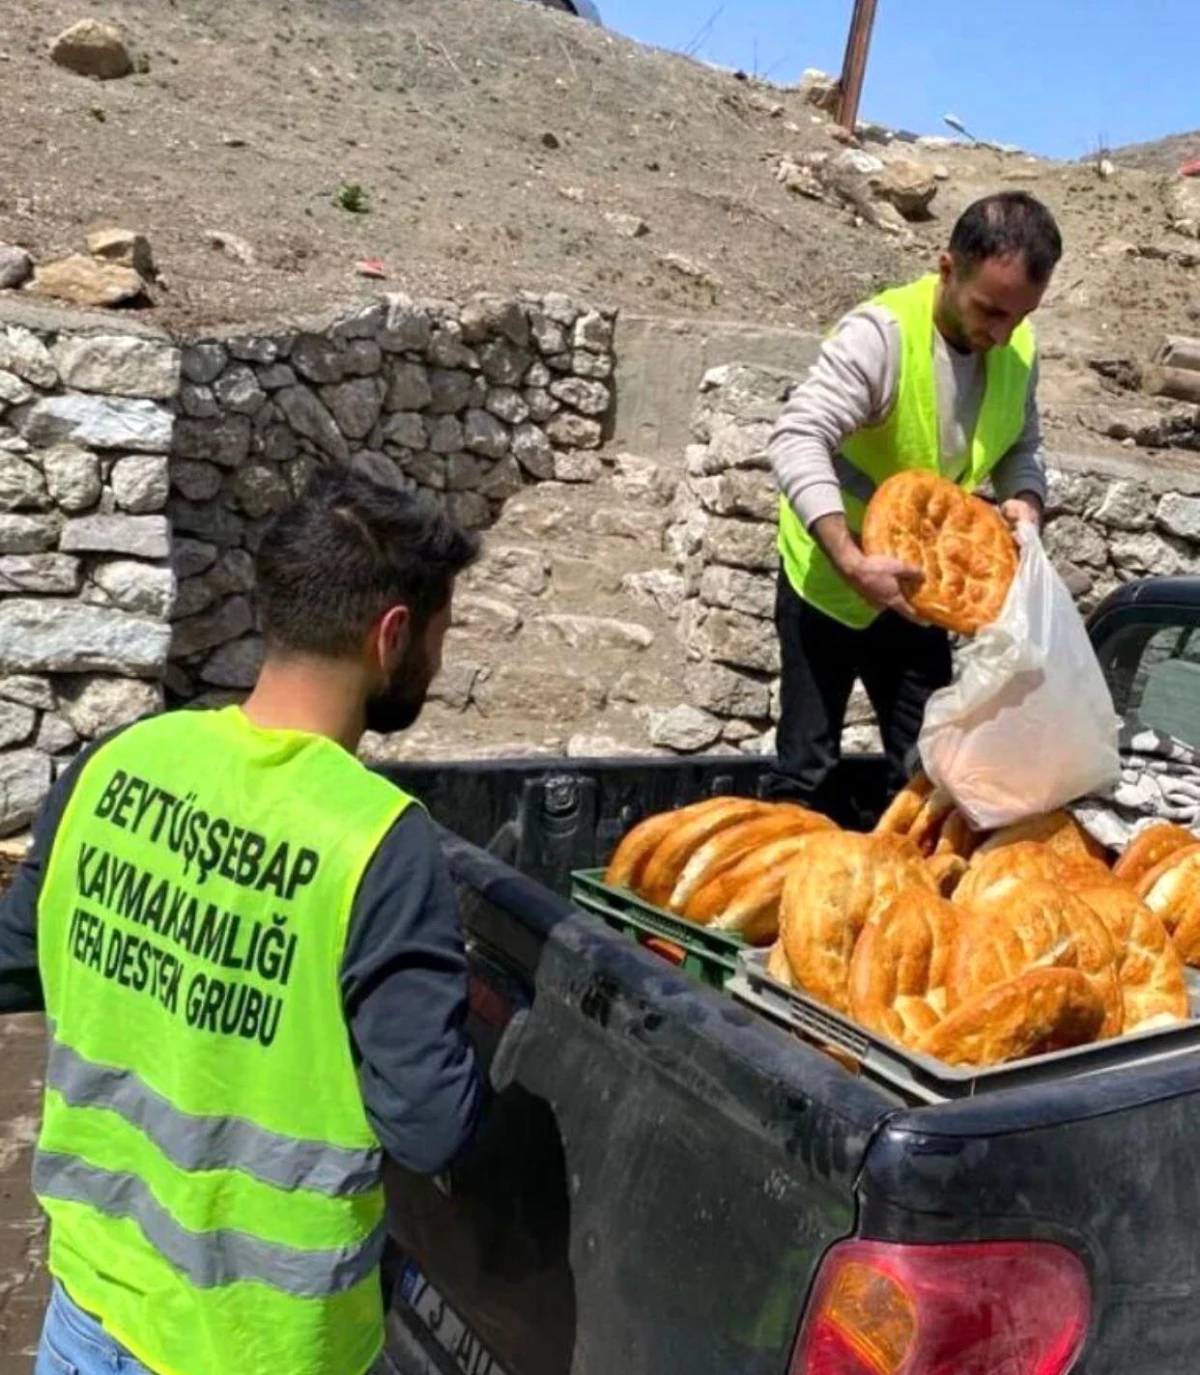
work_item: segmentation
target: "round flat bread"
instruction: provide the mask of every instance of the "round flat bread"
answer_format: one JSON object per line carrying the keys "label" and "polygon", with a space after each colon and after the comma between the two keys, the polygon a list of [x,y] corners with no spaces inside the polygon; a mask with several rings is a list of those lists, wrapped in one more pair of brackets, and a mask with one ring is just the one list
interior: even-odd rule
{"label": "round flat bread", "polygon": [[1161,920],[1125,885],[1116,881],[1080,888],[1078,896],[1088,904],[1108,929],[1117,951],[1117,969],[1124,1007],[1124,1032],[1132,1032],[1152,1026],[1168,1025],[1189,1018],[1189,1004],[1183,964]]}
{"label": "round flat bread", "polygon": [[739,798],[724,798],[723,805],[679,821],[661,841],[646,863],[635,890],[646,900],[662,907],[668,902],[683,869],[693,853],[714,836],[751,817],[761,815],[769,809],[769,803]]}
{"label": "round flat bread", "polygon": [[684,865],[667,904],[673,912],[683,913],[692,899],[706,884],[773,841],[787,836],[834,828],[834,823],[822,815],[795,804],[779,803],[763,814],[751,816],[718,833],[695,850]]}
{"label": "round flat bread", "polygon": [[1135,891],[1142,900],[1163,922],[1181,958],[1189,966],[1200,967],[1200,843],[1188,848],[1176,850],[1140,880]]}
{"label": "round flat bread", "polygon": [[959,1006],[922,1038],[917,1049],[948,1064],[984,1067],[1087,1043],[1095,1039],[1104,1018],[1104,1006],[1091,984],[1078,970],[1052,968],[1032,970],[983,992],[969,1002]]}
{"label": "round flat bread", "polygon": [[925,802],[935,790],[933,784],[923,772],[919,771],[894,797],[874,828],[877,833],[887,832],[907,835],[919,815]]}
{"label": "round flat bread", "polygon": [[777,940],[770,949],[767,964],[767,974],[790,989],[796,988],[796,983],[786,956],[786,952],[781,941]]}
{"label": "round flat bread", "polygon": [[927,866],[941,895],[948,899],[954,897],[957,889],[968,868],[967,861],[957,854],[949,853],[935,854],[927,860]]}
{"label": "round flat bread", "polygon": [[927,889],[907,888],[893,901],[867,920],[857,941],[850,964],[849,1001],[851,1015],[865,1027],[878,1032],[903,1045],[914,1045],[947,1014],[946,980],[955,940],[963,913]]}
{"label": "round flat bread", "polygon": [[807,837],[802,859],[792,865],[784,886],[780,909],[780,927],[789,962],[798,983],[804,990],[837,1011],[848,1012],[850,962],[858,937],[867,921],[910,886],[935,892],[935,883],[918,850],[903,837],[891,834],[865,835],[848,832],[834,832]]}
{"label": "round flat bread", "polygon": [[1062,863],[1058,855],[1047,846],[1035,841],[1023,841],[989,852],[976,851],[954,893],[956,903],[970,905],[986,897],[1013,890],[1030,881],[1061,881]]}
{"label": "round flat bread", "polygon": [[673,829],[684,822],[710,811],[722,808],[730,800],[726,796],[708,799],[677,809],[652,815],[634,826],[620,841],[606,869],[605,882],[610,886],[636,889],[646,864],[657,848]]}
{"label": "round flat bread", "polygon": [[932,472],[911,470],[894,475],[880,484],[868,505],[863,522],[862,545],[867,555],[895,557],[921,570],[925,579],[909,596],[913,608],[925,621],[968,636],[997,619],[1017,571],[1018,551],[1008,524],[995,508]]}
{"label": "round flat bread", "polygon": [[996,831],[979,846],[979,853],[988,853],[1006,846],[1031,841],[1043,844],[1065,858],[1092,859],[1104,863],[1105,849],[1089,835],[1070,813],[1060,810],[1018,822]]}
{"label": "round flat bread", "polygon": [[1119,982],[1117,952],[1107,928],[1087,904],[1067,890],[1061,882],[1026,881],[1017,886],[994,891],[968,908],[957,938],[947,982],[951,1009],[1034,968],[1077,968],[1094,987],[1106,1012],[1100,1033],[1104,1038],[1119,1035],[1123,1026],[1123,1001]]}
{"label": "round flat bread", "polygon": [[951,854],[959,856],[966,860],[970,859],[984,838],[982,834],[973,830],[963,813],[955,808],[947,817],[940,831],[935,849],[935,855]]}
{"label": "round flat bread", "polygon": [[1137,834],[1122,853],[1112,868],[1114,876],[1133,887],[1148,873],[1177,851],[1195,846],[1198,842],[1197,836],[1183,827],[1170,823],[1162,822],[1151,825]]}

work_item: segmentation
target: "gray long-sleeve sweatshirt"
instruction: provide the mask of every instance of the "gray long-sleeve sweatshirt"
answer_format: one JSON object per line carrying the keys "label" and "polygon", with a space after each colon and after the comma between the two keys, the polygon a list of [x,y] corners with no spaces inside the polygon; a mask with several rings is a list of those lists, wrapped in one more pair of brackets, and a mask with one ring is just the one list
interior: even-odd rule
{"label": "gray long-sleeve sweatshirt", "polygon": [[[826,340],[807,378],[793,390],[775,427],[768,450],[777,483],[807,529],[819,518],[845,510],[833,462],[846,438],[858,430],[885,422],[892,408],[897,390],[901,344],[900,324],[888,310],[867,304],[845,316]],[[985,387],[985,355],[957,352],[935,331],[935,367],[940,425],[942,473],[955,481],[965,468]],[[1046,484],[1042,437],[1037,405],[1037,366],[1036,359],[1028,393],[1026,424],[1020,439],[991,473],[991,482],[1000,501],[1028,491],[1045,500]]]}

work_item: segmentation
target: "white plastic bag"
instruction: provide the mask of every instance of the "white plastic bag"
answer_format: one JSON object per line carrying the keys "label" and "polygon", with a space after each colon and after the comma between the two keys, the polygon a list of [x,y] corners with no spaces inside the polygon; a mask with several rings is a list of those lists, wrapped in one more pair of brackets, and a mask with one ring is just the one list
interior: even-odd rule
{"label": "white plastic bag", "polygon": [[1016,531],[1021,553],[1017,574],[998,620],[982,630],[959,651],[954,683],[930,697],[918,745],[925,771],[935,784],[945,789],[975,829],[992,829],[1053,810],[1085,795],[1110,789],[1119,777],[1118,717],[1084,625],[1068,590],[1048,559],[1034,526],[1022,522]]}

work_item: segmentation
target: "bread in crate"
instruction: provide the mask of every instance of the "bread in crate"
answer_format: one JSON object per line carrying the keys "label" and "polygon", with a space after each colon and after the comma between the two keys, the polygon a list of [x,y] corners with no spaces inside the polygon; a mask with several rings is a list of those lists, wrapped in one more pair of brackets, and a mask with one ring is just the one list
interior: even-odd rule
{"label": "bread in crate", "polygon": [[770,944],[777,936],[779,899],[786,868],[807,836],[838,829],[827,817],[795,804],[722,797],[650,817],[631,830],[619,844],[604,875],[608,886],[625,888],[675,916],[738,936],[757,944]]}
{"label": "bread in crate", "polygon": [[907,1048],[958,1065],[984,1066],[1184,1021],[1189,1013],[1182,961],[1191,950],[1200,964],[1200,841],[1175,826],[1151,827],[1130,846],[1127,860],[1110,869],[1106,854],[1068,812],[1055,812],[988,835],[977,832],[928,779],[919,775],[895,798],[872,835],[841,831],[823,816],[793,804],[723,797],[648,818],[624,837],[605,875],[608,884],[627,888],[683,920],[770,947],[766,973],[780,984]]}

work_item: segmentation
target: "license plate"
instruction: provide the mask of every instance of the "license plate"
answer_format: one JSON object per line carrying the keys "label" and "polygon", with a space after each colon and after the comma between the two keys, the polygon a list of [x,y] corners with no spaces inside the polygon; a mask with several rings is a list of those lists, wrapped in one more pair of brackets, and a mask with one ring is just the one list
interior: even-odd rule
{"label": "license plate", "polygon": [[436,1342],[451,1358],[462,1375],[507,1375],[507,1373],[424,1276],[417,1265],[410,1261],[405,1267],[399,1283],[400,1295]]}

